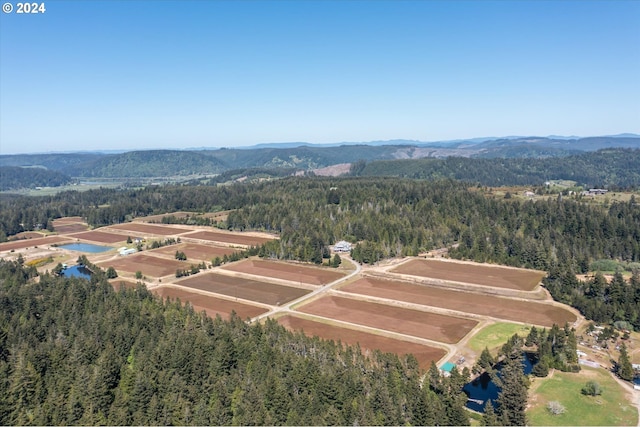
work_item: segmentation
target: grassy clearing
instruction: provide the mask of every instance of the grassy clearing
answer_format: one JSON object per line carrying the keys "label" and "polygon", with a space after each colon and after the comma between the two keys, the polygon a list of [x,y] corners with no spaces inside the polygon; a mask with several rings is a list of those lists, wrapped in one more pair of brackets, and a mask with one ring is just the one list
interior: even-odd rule
{"label": "grassy clearing", "polygon": [[491,350],[501,347],[510,337],[517,333],[518,335],[527,336],[531,327],[519,324],[504,322],[498,322],[490,325],[484,328],[472,337],[469,341],[467,345],[470,349],[479,354],[486,347]]}
{"label": "grassy clearing", "polygon": [[[531,407],[527,412],[529,425],[566,426],[594,426],[598,425],[617,426],[637,425],[638,419],[638,411],[629,401],[628,391],[616,382],[609,373],[601,369],[583,368],[582,372],[575,374],[555,371],[552,378],[534,379],[529,395]],[[585,383],[591,380],[595,381],[603,387],[603,394],[595,397],[582,395],[581,390]],[[557,401],[567,410],[561,415],[551,415],[546,406],[551,401]]]}

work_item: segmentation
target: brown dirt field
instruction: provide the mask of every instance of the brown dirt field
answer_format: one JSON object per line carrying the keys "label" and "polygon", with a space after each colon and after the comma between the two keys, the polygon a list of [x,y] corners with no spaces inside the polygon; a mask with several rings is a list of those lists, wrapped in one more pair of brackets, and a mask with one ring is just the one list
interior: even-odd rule
{"label": "brown dirt field", "polygon": [[188,216],[196,216],[200,214],[185,212],[174,212],[170,213],[141,217],[135,218],[132,222],[155,223],[161,223],[163,218],[166,217],[172,216],[180,219],[185,218]]}
{"label": "brown dirt field", "polygon": [[[127,231],[132,233],[143,234],[148,234],[164,236],[179,235],[193,230],[190,229],[170,226],[156,225],[136,222],[134,223],[127,223],[110,226],[108,228]],[[138,236],[130,236],[133,237],[140,237]]]}
{"label": "brown dirt field", "polygon": [[241,232],[229,233],[214,231],[197,231],[184,236],[185,238],[189,238],[205,240],[224,243],[251,246],[257,246],[274,239],[250,235]]}
{"label": "brown dirt field", "polygon": [[20,240],[36,238],[40,238],[44,237],[44,234],[42,233],[30,231],[31,232],[22,232],[17,234],[10,237],[9,236],[9,240],[13,241],[16,240]]}
{"label": "brown dirt field", "polygon": [[232,311],[235,311],[238,316],[243,319],[254,317],[264,313],[269,310],[264,308],[200,294],[186,290],[169,287],[160,287],[153,290],[153,293],[162,297],[163,299],[168,298],[174,299],[178,298],[183,302],[189,302],[197,312],[205,311],[208,316],[213,317],[219,315],[225,319],[229,319]]}
{"label": "brown dirt field", "polygon": [[78,216],[73,216],[75,217],[66,217],[60,218],[53,220],[54,228],[56,224],[60,224],[79,223],[84,223],[85,221],[82,217]]}
{"label": "brown dirt field", "polygon": [[26,248],[30,247],[51,245],[64,242],[65,243],[71,243],[71,240],[65,237],[57,236],[47,236],[49,237],[44,237],[0,243],[0,252]]}
{"label": "brown dirt field", "polygon": [[191,243],[182,243],[184,244],[171,245],[148,251],[151,253],[159,253],[174,256],[176,251],[183,251],[187,257],[187,260],[210,261],[216,257],[222,258],[225,255],[230,255],[237,251],[231,248]]}
{"label": "brown dirt field", "polygon": [[88,231],[70,235],[68,236],[76,239],[87,240],[95,242],[111,244],[119,242],[123,242],[127,240],[127,236],[122,234],[108,233],[110,232],[95,230],[91,230],[93,231]]}
{"label": "brown dirt field", "polygon": [[566,321],[571,324],[577,320],[576,315],[572,312],[559,306],[537,302],[532,302],[440,288],[432,286],[369,278],[364,278],[340,288],[341,291],[353,293],[442,308],[508,320],[528,323],[541,326],[550,327],[554,324],[564,325]]}
{"label": "brown dirt field", "polygon": [[477,325],[477,321],[398,307],[335,296],[326,296],[315,300],[297,309],[298,311],[323,317],[367,326],[375,328],[451,344],[459,341]]}
{"label": "brown dirt field", "polygon": [[447,352],[443,349],[391,338],[370,333],[327,324],[294,316],[287,315],[276,320],[287,329],[295,331],[303,330],[307,336],[316,336],[328,340],[340,341],[345,344],[352,345],[359,344],[364,353],[365,349],[370,351],[379,350],[383,352],[394,353],[400,355],[413,354],[419,362],[420,367],[426,370],[430,367],[431,361],[436,362],[442,358]]}
{"label": "brown dirt field", "polygon": [[429,278],[495,287],[527,291],[532,291],[539,283],[546,273],[532,270],[524,270],[493,266],[429,259],[413,259],[389,271],[391,272]]}
{"label": "brown dirt field", "polygon": [[141,271],[143,275],[151,277],[161,277],[175,274],[177,269],[188,269],[192,265],[188,262],[183,262],[176,260],[169,260],[165,258],[156,257],[142,253],[135,254],[116,258],[118,259],[99,262],[97,263],[103,268],[113,267],[118,272],[122,271],[127,272],[134,272]]}
{"label": "brown dirt field", "polygon": [[223,267],[223,269],[233,271],[255,275],[269,277],[315,285],[322,285],[330,283],[346,275],[341,272],[333,269],[317,267],[301,264],[272,261],[249,259]]}
{"label": "brown dirt field", "polygon": [[88,224],[74,223],[72,224],[54,225],[54,231],[60,234],[67,234],[85,231],[88,230]]}
{"label": "brown dirt field", "polygon": [[182,286],[258,302],[271,305],[281,305],[307,294],[309,290],[264,282],[225,275],[210,272],[205,274],[199,274],[180,281],[175,283]]}

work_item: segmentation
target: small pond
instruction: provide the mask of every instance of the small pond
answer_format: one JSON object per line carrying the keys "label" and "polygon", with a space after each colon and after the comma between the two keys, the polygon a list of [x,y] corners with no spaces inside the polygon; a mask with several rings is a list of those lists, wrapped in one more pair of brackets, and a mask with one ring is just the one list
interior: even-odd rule
{"label": "small pond", "polygon": [[91,271],[80,265],[76,265],[71,267],[66,268],[61,272],[61,276],[66,277],[77,277],[87,279],[91,279]]}
{"label": "small pond", "polygon": [[[464,386],[463,390],[467,395],[469,399],[467,402],[466,407],[477,412],[484,413],[484,408],[488,399],[490,399],[495,406],[500,390],[497,385],[493,382],[488,374],[484,373],[477,378]],[[524,372],[525,375],[529,374],[532,370],[533,365],[530,359],[530,356],[525,353],[523,358]],[[500,367],[498,367],[498,376],[500,371]]]}
{"label": "small pond", "polygon": [[113,247],[94,245],[95,244],[79,243],[73,243],[71,244],[60,245],[59,247],[64,249],[83,252],[92,253],[98,253],[108,251],[114,248]]}

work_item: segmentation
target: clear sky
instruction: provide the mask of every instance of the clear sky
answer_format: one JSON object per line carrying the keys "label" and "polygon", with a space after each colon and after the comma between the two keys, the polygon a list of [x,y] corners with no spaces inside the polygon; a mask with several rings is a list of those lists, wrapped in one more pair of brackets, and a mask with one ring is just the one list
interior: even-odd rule
{"label": "clear sky", "polygon": [[367,1],[268,1],[136,1],[45,1],[45,14],[17,14],[15,0],[1,0],[14,6],[11,13],[0,13],[0,154],[56,151],[247,146],[259,143],[302,141],[317,143],[403,139],[430,141],[490,136],[525,135],[607,135],[625,132],[640,133],[640,1],[480,1]]}

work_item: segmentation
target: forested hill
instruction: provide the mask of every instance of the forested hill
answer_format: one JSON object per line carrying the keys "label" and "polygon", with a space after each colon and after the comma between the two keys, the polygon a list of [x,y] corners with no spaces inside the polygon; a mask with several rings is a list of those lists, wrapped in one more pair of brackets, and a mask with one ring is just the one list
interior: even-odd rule
{"label": "forested hill", "polygon": [[454,157],[443,159],[420,159],[377,161],[369,163],[359,162],[352,165],[352,174],[358,176],[390,176],[425,179],[435,179],[448,178],[490,186],[531,185],[542,185],[545,181],[558,179],[577,181],[578,185],[594,188],[640,188],[640,149],[606,149],[600,151],[559,158],[547,158],[537,159],[529,158],[489,159]]}
{"label": "forested hill", "polygon": [[16,189],[41,187],[48,186],[52,187],[64,185],[71,182],[71,178],[63,173],[57,171],[53,171],[37,167],[12,167],[8,166],[4,167],[0,166],[0,191],[12,190]]}
{"label": "forested hill", "polygon": [[136,288],[115,292],[105,280],[55,277],[46,273],[36,281],[31,279],[35,272],[15,262],[0,261],[0,425],[469,425],[469,419],[464,407],[467,397],[461,390],[468,377],[456,372],[449,378],[442,377],[434,364],[424,382],[416,358],[376,352],[366,359],[358,349],[289,332],[271,319],[264,324],[247,324],[235,316],[229,322],[208,317],[176,302],[162,302],[141,285]]}
{"label": "forested hill", "polygon": [[640,137],[600,137],[568,140],[545,138],[526,138],[459,141],[446,143],[422,143],[418,141],[390,141],[388,145],[384,143],[360,144],[346,144],[338,146],[324,146],[306,145],[294,147],[287,145],[282,146],[238,149],[234,148],[191,150],[162,150],[134,151],[116,154],[94,153],[68,154],[0,155],[0,166],[39,166],[52,170],[57,170],[74,177],[132,178],[201,175],[210,175],[232,170],[248,168],[288,168],[300,170],[310,170],[345,163],[351,163],[361,160],[367,161],[382,160],[456,157],[518,158],[564,157],[584,151],[592,151],[599,148],[624,147],[640,148]]}
{"label": "forested hill", "polygon": [[72,176],[110,178],[131,177],[155,177],[182,176],[195,174],[202,175],[210,175],[217,174],[227,169],[219,159],[193,151],[149,150],[151,151],[135,151],[119,154],[100,157],[89,162],[75,165],[69,168],[69,172]]}

